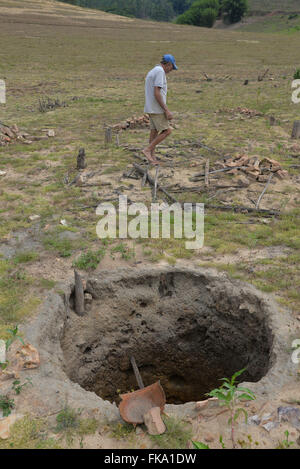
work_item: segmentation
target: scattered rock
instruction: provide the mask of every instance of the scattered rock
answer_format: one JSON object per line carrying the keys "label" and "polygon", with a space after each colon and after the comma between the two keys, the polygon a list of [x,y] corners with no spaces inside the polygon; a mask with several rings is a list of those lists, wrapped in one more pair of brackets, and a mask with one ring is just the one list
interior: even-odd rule
{"label": "scattered rock", "polygon": [[47,133],[47,136],[50,137],[54,137],[55,135],[55,131],[51,129],[49,129]]}
{"label": "scattered rock", "polygon": [[76,177],[75,184],[77,186],[82,186],[84,182],[84,180],[82,176],[80,175]]}
{"label": "scattered rock", "polygon": [[35,221],[40,219],[41,218],[40,215],[33,215],[29,216],[29,218],[30,221]]}
{"label": "scattered rock", "polygon": [[218,398],[209,398],[209,399],[201,401],[196,402],[196,406],[195,404],[196,409],[201,409],[207,406],[208,404],[209,403],[214,401],[218,401]]}
{"label": "scattered rock", "polygon": [[88,293],[84,293],[84,299],[85,307],[86,311],[90,311],[92,304],[93,299],[92,295]]}
{"label": "scattered rock", "polygon": [[29,369],[38,368],[40,364],[40,360],[38,351],[37,350],[34,346],[30,344],[25,344],[27,345],[22,346],[22,348],[16,352],[16,356],[17,356],[20,368],[27,369]]}
{"label": "scattered rock", "polygon": [[263,425],[262,426],[265,430],[269,432],[274,428],[275,428],[280,424],[277,422],[270,421]]}
{"label": "scattered rock", "polygon": [[241,175],[236,178],[236,180],[237,184],[241,187],[248,187],[250,185],[250,181],[249,180],[246,176],[242,175]]}
{"label": "scattered rock", "polygon": [[145,425],[146,425],[149,434],[152,435],[157,435],[162,434],[165,432],[166,428],[164,422],[162,421],[160,411],[161,413],[160,407],[153,407],[143,416]]}
{"label": "scattered rock", "polygon": [[272,414],[270,413],[266,413],[262,415],[261,420],[263,422],[270,420],[272,418]]}
{"label": "scattered rock", "polygon": [[10,435],[10,429],[11,427],[18,419],[23,418],[23,415],[19,414],[11,414],[10,416],[3,418],[0,419],[0,438],[3,439],[8,439]]}
{"label": "scattered rock", "polygon": [[4,176],[8,173],[5,171],[0,170],[0,176]]}
{"label": "scattered rock", "polygon": [[138,117],[133,117],[129,118],[125,121],[114,125],[111,128],[115,131],[125,130],[129,128],[129,129],[140,128],[147,128],[149,125],[149,118],[146,114],[142,116]]}
{"label": "scattered rock", "polygon": [[288,422],[296,428],[300,430],[300,408],[288,407],[280,407],[277,409],[279,422]]}
{"label": "scattered rock", "polygon": [[137,425],[135,432],[136,432],[136,435],[140,436],[144,434],[144,432],[141,426]]}
{"label": "scattered rock", "polygon": [[6,361],[6,344],[4,340],[0,339],[0,363],[5,363]]}
{"label": "scattered rock", "polygon": [[2,382],[6,381],[10,379],[19,379],[19,375],[17,371],[15,370],[10,370],[4,369],[6,370],[0,370],[0,382]]}
{"label": "scattered rock", "polygon": [[249,416],[247,423],[250,425],[258,425],[262,422],[261,421],[258,416],[259,415],[255,415],[250,417]]}

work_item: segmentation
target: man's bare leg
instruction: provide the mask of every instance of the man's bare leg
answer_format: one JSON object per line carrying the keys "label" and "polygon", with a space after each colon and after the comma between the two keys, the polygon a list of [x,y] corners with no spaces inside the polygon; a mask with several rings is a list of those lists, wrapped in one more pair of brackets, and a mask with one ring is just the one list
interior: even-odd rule
{"label": "man's bare leg", "polygon": [[[151,129],[150,134],[149,140],[149,144],[151,144],[155,139],[158,135],[158,131],[155,129]],[[151,153],[152,157],[154,157],[155,151],[155,149],[153,149],[153,151]]]}
{"label": "man's bare leg", "polygon": [[142,150],[143,154],[145,155],[147,159],[153,163],[159,164],[158,163],[158,162],[155,157],[155,155],[154,157],[155,147],[171,134],[171,130],[170,128],[163,131],[154,138],[148,146]]}

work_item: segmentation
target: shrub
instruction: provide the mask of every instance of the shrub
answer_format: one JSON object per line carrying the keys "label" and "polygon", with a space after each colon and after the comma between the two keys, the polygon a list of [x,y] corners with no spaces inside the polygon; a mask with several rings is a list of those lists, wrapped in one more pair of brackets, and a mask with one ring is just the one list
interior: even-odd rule
{"label": "shrub", "polygon": [[241,20],[241,18],[245,15],[248,10],[248,0],[222,0],[221,5],[221,10],[224,15],[224,20],[230,23],[235,23]]}
{"label": "shrub", "polygon": [[188,10],[181,15],[176,20],[177,24],[187,24],[206,27],[212,27],[218,15],[219,8],[219,4],[218,0],[198,0],[192,4],[189,10]]}

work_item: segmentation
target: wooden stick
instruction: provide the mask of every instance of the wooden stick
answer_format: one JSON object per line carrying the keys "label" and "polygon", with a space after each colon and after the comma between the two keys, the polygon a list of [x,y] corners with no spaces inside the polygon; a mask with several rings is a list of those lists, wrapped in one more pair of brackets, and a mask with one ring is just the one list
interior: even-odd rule
{"label": "wooden stick", "polygon": [[[177,199],[176,199],[165,190],[166,189],[158,184],[157,185],[157,190],[159,190],[163,192],[172,202],[176,203],[178,202]],[[145,175],[146,170],[144,170],[141,166],[136,163],[133,163],[133,166],[136,168],[137,172],[143,176]],[[155,185],[155,181],[154,180],[148,172],[147,178],[150,184],[153,186]]]}
{"label": "wooden stick", "polygon": [[[243,169],[247,167],[243,166],[239,166],[237,167],[232,167],[224,168],[216,170],[211,171],[208,173],[209,175],[217,173],[230,171],[234,169]],[[201,178],[205,177],[205,173],[201,172],[203,173],[197,173],[191,178],[189,179],[191,180],[195,179],[196,181],[196,178]]]}
{"label": "wooden stick", "polygon": [[79,316],[83,316],[85,312],[84,305],[84,292],[82,280],[80,276],[76,270],[74,270],[75,280],[75,311]]}
{"label": "wooden stick", "polygon": [[145,173],[142,179],[141,187],[144,187],[147,181],[148,175],[148,168],[147,168]]}
{"label": "wooden stick", "polygon": [[77,158],[77,169],[85,169],[87,165],[85,161],[85,150],[84,148],[80,148],[79,151]]}
{"label": "wooden stick", "polygon": [[266,216],[278,216],[280,215],[280,211],[275,209],[258,209],[249,207],[241,206],[229,206],[231,205],[218,206],[209,204],[205,204],[205,209],[213,209],[223,211],[229,211],[231,210],[237,213],[243,212],[256,213],[264,214]]}
{"label": "wooden stick", "polygon": [[156,201],[157,189],[157,183],[159,171],[159,166],[157,166],[156,169],[155,179],[154,184],[154,188],[153,201]]}
{"label": "wooden stick", "polygon": [[[232,206],[228,205],[222,206],[207,204],[204,205],[205,209],[213,209],[223,211],[233,211],[239,213],[241,212],[258,213],[264,214],[265,216],[269,215],[270,216],[280,216],[280,210],[270,209],[259,209],[241,206]],[[180,203],[180,202],[167,192],[165,188],[157,184],[157,189],[163,192],[172,202],[176,203]],[[144,175],[145,171],[142,167],[135,163],[133,164],[137,171],[142,175]],[[154,181],[152,177],[148,174],[148,180],[151,185],[154,185]],[[181,202],[182,207],[184,205]]]}
{"label": "wooden stick", "polygon": [[135,359],[132,355],[130,359],[130,360],[138,385],[140,389],[143,389],[144,387],[143,381],[138,369]]}
{"label": "wooden stick", "polygon": [[257,201],[255,208],[258,209],[259,209],[259,206],[262,199],[267,189],[274,174],[273,172],[270,172],[270,174],[266,184],[264,188]]}
{"label": "wooden stick", "polygon": [[209,169],[210,163],[209,159],[206,160],[205,171],[205,186],[208,187],[209,185]]}
{"label": "wooden stick", "polygon": [[293,122],[293,128],[291,138],[300,138],[300,121],[298,120]]}
{"label": "wooden stick", "polygon": [[112,131],[111,127],[109,127],[105,129],[105,137],[104,142],[105,140],[105,146],[106,146],[112,142]]}
{"label": "wooden stick", "polygon": [[194,143],[198,146],[199,146],[207,150],[215,153],[219,155],[219,156],[223,156],[220,152],[200,142],[198,142]]}

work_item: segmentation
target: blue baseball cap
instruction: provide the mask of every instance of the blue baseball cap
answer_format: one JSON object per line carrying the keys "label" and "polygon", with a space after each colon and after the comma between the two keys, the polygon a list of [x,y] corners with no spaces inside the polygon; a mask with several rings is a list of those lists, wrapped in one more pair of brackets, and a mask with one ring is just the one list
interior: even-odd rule
{"label": "blue baseball cap", "polygon": [[178,70],[178,67],[176,65],[175,59],[173,55],[169,54],[165,54],[162,59],[162,61],[168,62],[172,63],[173,67],[173,69]]}

